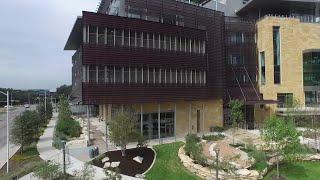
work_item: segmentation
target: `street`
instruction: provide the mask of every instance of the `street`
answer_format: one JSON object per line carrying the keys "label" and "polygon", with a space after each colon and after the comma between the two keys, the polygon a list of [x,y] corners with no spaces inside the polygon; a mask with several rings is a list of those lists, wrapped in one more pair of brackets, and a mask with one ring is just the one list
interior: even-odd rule
{"label": "street", "polygon": [[[6,146],[6,128],[6,112],[0,114],[0,149],[5,146]],[[26,108],[24,107],[20,107],[16,108],[12,109],[14,110],[9,111],[9,124],[11,128],[14,118],[21,114],[22,112],[26,110]],[[30,106],[29,110],[34,110],[35,108],[35,106]]]}

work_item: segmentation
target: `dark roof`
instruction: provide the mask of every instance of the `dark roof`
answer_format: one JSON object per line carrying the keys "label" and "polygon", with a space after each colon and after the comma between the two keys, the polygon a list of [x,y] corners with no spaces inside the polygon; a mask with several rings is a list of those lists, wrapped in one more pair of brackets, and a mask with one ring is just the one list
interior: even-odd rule
{"label": "dark roof", "polygon": [[296,9],[301,10],[314,10],[317,2],[318,4],[320,0],[251,0],[246,4],[238,11],[237,10],[237,15],[242,16],[247,15],[245,14],[255,13],[259,12],[259,8],[260,9],[265,12],[268,11],[268,13],[272,14],[283,13],[291,12],[291,11]]}
{"label": "dark roof", "polygon": [[71,32],[64,48],[64,50],[77,50],[78,48],[81,44],[82,39],[83,25],[82,17],[78,17],[76,20]]}

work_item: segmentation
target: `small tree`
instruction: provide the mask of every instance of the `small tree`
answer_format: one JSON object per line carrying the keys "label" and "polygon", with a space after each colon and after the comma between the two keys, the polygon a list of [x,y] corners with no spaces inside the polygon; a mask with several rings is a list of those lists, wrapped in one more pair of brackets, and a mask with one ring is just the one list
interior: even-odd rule
{"label": "small tree", "polygon": [[47,101],[46,105],[45,107],[45,103],[41,101],[38,105],[37,107],[37,111],[40,117],[41,121],[41,126],[42,126],[46,125],[51,118],[52,118],[52,114],[53,108],[51,103],[49,102],[51,101]]}
{"label": "small tree", "polygon": [[135,118],[133,114],[128,111],[122,112],[118,111],[112,119],[109,126],[109,136],[111,141],[115,144],[121,147],[122,156],[125,156],[125,152],[127,144],[134,139],[136,133],[135,124]]}
{"label": "small tree", "polygon": [[37,166],[34,172],[34,176],[40,179],[49,180],[58,180],[63,178],[63,173],[59,165],[55,163],[51,162],[43,162],[45,163],[41,163],[38,167]]}
{"label": "small tree", "polygon": [[122,178],[120,174],[120,169],[118,167],[114,168],[110,167],[104,170],[106,178],[104,179],[107,180],[121,180]]}
{"label": "small tree", "polygon": [[92,166],[88,163],[85,163],[85,164],[82,169],[83,170],[77,171],[74,172],[74,173],[76,177],[76,179],[81,180],[90,180],[94,179],[95,171]]}
{"label": "small tree", "polygon": [[275,156],[277,165],[277,175],[278,179],[280,177],[279,170],[279,157],[281,157],[286,160],[292,160],[290,161],[296,160],[301,151],[301,147],[299,138],[300,134],[296,129],[293,124],[292,121],[285,121],[285,119],[274,116],[269,118],[265,121],[265,123],[264,128],[262,132],[263,137],[266,142],[268,146],[273,152]]}
{"label": "small tree", "polygon": [[235,131],[244,120],[244,116],[243,109],[244,103],[242,101],[236,100],[232,100],[229,102],[230,114],[232,123],[233,139],[233,143],[234,145],[234,141]]}
{"label": "small tree", "polygon": [[20,145],[22,150],[21,152],[23,152],[25,146],[27,146],[31,144],[36,141],[39,130],[37,124],[40,122],[38,114],[34,111],[25,111],[19,116],[15,118],[10,132],[11,137],[10,137],[12,142],[17,145]]}

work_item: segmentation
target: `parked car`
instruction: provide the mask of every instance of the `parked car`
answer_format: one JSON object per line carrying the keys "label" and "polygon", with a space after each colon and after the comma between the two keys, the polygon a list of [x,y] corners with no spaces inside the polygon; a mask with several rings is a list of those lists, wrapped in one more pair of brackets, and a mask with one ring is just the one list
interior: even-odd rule
{"label": "parked car", "polygon": [[25,104],[24,107],[26,108],[30,108],[30,105],[29,104]]}
{"label": "parked car", "polygon": [[[9,109],[14,107],[10,105],[9,104]],[[7,108],[7,104],[6,106],[3,107],[6,108]]]}

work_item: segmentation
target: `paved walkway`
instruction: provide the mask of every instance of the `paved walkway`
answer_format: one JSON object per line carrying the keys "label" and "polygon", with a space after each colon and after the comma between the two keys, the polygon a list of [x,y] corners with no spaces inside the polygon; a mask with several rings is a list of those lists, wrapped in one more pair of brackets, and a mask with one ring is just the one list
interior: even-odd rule
{"label": "paved walkway", "polygon": [[[52,146],[54,129],[57,119],[57,113],[54,113],[52,118],[48,125],[47,129],[45,130],[43,135],[41,136],[37,145],[37,148],[39,152],[40,156],[43,160],[47,161],[49,160],[57,163],[61,165],[62,168],[63,164],[63,156],[62,151],[58,150],[53,147]],[[75,172],[81,172],[85,164],[85,162],[79,160],[70,155],[66,155],[67,163],[68,161],[66,170],[69,175],[75,176]],[[95,171],[93,179],[97,180],[105,178],[105,176],[104,169],[94,166],[89,165],[95,170],[93,171]],[[124,175],[122,175],[122,179],[127,180],[139,180],[136,178]],[[30,180],[28,179],[33,179],[30,174],[20,179]]]}

